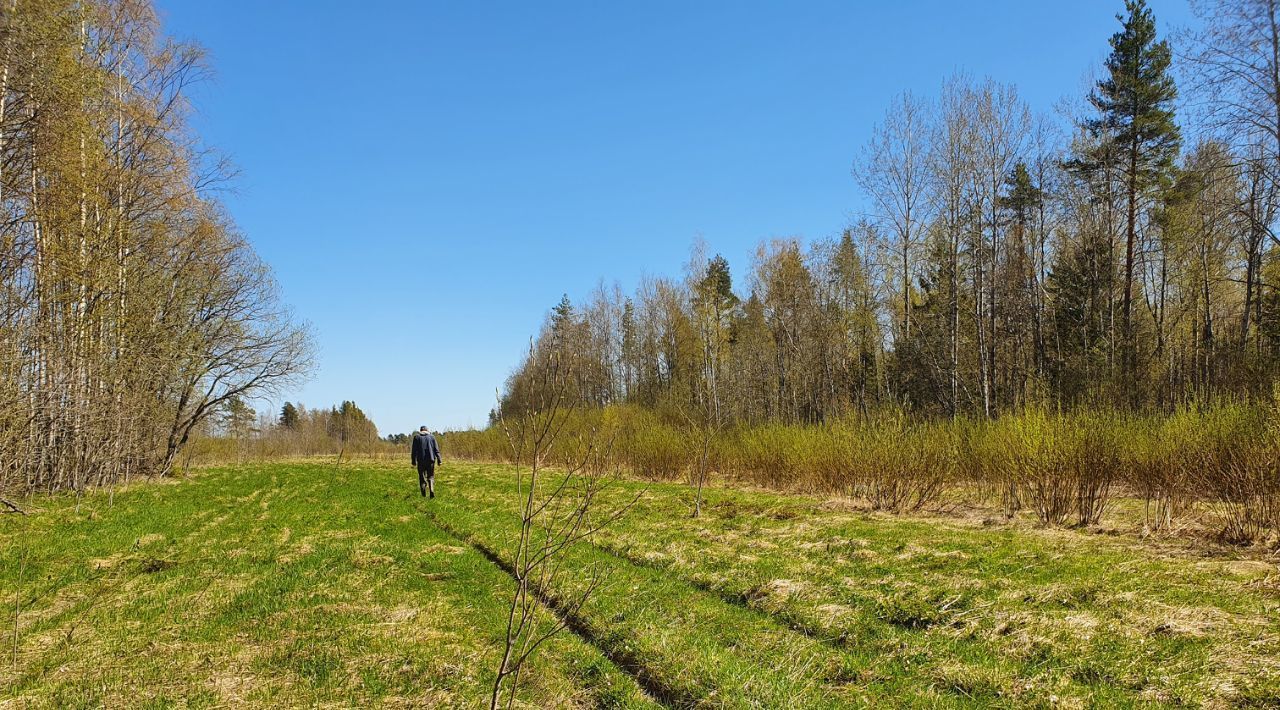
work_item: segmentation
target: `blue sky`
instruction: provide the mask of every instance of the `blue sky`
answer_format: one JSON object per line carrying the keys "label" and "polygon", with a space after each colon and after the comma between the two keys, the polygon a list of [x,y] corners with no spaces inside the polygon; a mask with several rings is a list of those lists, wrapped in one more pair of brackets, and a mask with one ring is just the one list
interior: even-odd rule
{"label": "blue sky", "polygon": [[[696,237],[729,259],[736,279],[745,273],[757,242],[776,237],[819,238],[836,234],[865,208],[850,174],[851,163],[893,95],[905,89],[929,96],[956,70],[1015,84],[1034,109],[1048,111],[1061,97],[1082,94],[1085,76],[1104,59],[1121,0],[825,2],[342,2],[323,0],[156,0],[168,33],[206,46],[216,76],[194,90],[201,139],[229,155],[241,172],[225,200],[238,223],[277,274],[285,298],[318,332],[319,367],[312,381],[283,397],[317,407],[353,398],[386,434],[428,424],[437,430],[483,424],[499,387],[562,292],[583,299],[603,279],[631,291],[643,274],[678,276]],[[1186,0],[1150,0],[1163,32],[1192,21]]]}

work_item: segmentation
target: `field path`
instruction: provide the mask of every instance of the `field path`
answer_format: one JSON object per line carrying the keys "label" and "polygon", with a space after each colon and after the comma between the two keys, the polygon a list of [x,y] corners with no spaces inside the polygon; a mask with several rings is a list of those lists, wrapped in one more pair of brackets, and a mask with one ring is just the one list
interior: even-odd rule
{"label": "field path", "polygon": [[[568,568],[601,573],[606,581],[574,621],[584,634],[616,660],[629,664],[658,697],[681,706],[708,704],[724,707],[842,707],[866,704],[847,670],[856,660],[806,635],[797,633],[776,618],[720,597],[663,571],[629,563],[584,542],[569,550],[565,561]],[[436,499],[429,518],[482,550],[507,571],[516,528],[502,498],[489,497],[487,489],[469,488]],[[588,574],[568,575],[549,603],[556,606],[559,598],[571,598],[588,583]]]}
{"label": "field path", "polygon": [[[646,692],[649,698],[666,707],[690,706],[694,699],[664,684],[660,674],[645,665],[643,660],[596,634],[588,622],[580,615],[568,609],[556,598],[534,590],[534,594],[540,603],[564,624],[565,628],[596,648],[606,657],[635,680]],[[516,581],[516,570],[510,562],[493,549],[473,537],[457,531],[428,509],[427,519],[463,544],[468,545],[485,556],[492,563]]]}

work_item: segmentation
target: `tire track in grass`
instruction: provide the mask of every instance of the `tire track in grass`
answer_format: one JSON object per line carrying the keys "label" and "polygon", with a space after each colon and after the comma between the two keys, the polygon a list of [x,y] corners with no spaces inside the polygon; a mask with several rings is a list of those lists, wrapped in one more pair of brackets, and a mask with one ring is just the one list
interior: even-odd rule
{"label": "tire track in grass", "polygon": [[[862,667],[846,650],[830,648],[815,639],[787,628],[780,621],[737,603],[727,603],[717,594],[705,592],[681,578],[611,556],[589,544],[583,544],[580,551],[616,561],[615,572],[642,585],[663,581],[679,588],[661,593],[671,594],[660,618],[648,622],[671,629],[688,625],[688,635],[675,643],[677,647],[696,656],[671,655],[661,638],[665,633],[633,630],[622,634],[610,634],[614,620],[587,618],[596,628],[595,635],[627,647],[637,643],[645,656],[656,652],[662,663],[644,663],[663,685],[679,691],[674,700],[684,706],[708,703],[729,707],[862,707],[870,702],[849,674],[850,663]],[[709,625],[718,630],[701,637],[696,629]],[[691,622],[688,616],[696,606],[699,620]],[[485,535],[471,535],[483,547]],[[484,515],[472,509],[470,515]]]}
{"label": "tire track in grass", "polygon": [[857,651],[856,647],[850,644],[847,632],[839,632],[832,636],[827,629],[819,627],[790,612],[779,613],[771,612],[752,604],[751,590],[739,592],[718,588],[707,582],[681,573],[671,565],[665,565],[628,553],[614,545],[588,540],[586,544],[598,551],[631,566],[671,575],[691,587],[730,605],[743,609],[759,618],[768,622],[787,632],[797,634],[827,646],[838,652]]}
{"label": "tire track in grass", "polygon": [[[545,607],[572,633],[597,650],[623,672],[634,680],[654,702],[668,708],[683,708],[696,706],[697,699],[684,692],[669,686],[634,654],[602,639],[581,616],[566,609],[559,599],[531,588],[533,595]],[[484,542],[446,522],[431,511],[424,511],[424,515],[438,528],[456,540],[477,551],[514,580],[517,578],[515,568]]]}
{"label": "tire track in grass", "polygon": [[665,565],[634,555],[608,544],[588,541],[591,546],[600,552],[627,564],[665,574],[669,574],[692,587],[717,598],[726,603],[746,610],[788,631],[827,645],[838,651],[851,650],[845,632],[832,637],[791,613],[773,613],[752,604],[751,591],[735,592],[718,588],[707,582],[682,574],[672,565]]}

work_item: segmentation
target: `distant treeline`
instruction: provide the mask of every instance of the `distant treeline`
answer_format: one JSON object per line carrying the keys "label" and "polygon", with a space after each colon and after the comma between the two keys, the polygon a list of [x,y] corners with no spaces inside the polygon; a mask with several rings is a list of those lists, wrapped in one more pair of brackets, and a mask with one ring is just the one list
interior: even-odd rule
{"label": "distant treeline", "polygon": [[244,459],[264,459],[321,456],[384,456],[400,451],[407,460],[408,454],[407,443],[403,446],[397,445],[402,434],[379,438],[376,426],[353,400],[326,408],[308,408],[301,403],[285,402],[278,413],[258,413],[241,400],[234,399],[210,418],[191,446],[189,461],[197,463],[216,463]]}
{"label": "distant treeline", "polygon": [[[994,417],[1030,406],[1171,411],[1184,402],[1222,397],[1269,397],[1280,363],[1280,244],[1274,231],[1280,173],[1280,89],[1269,90],[1279,60],[1267,50],[1280,35],[1276,8],[1264,3],[1223,0],[1199,5],[1208,28],[1182,46],[1180,68],[1197,121],[1179,123],[1172,49],[1155,34],[1155,20],[1142,2],[1129,2],[1100,81],[1066,121],[1032,114],[1012,86],[958,75],[929,100],[907,93],[894,100],[852,171],[872,210],[837,237],[805,244],[790,238],[761,244],[744,278],[732,279],[729,262],[698,245],[684,279],[647,279],[633,295],[605,287],[578,304],[564,298],[550,316],[536,347],[561,349],[580,360],[577,402],[594,407],[626,402],[669,411],[708,410],[718,422],[819,423],[888,406],[926,415]],[[500,409],[509,415],[524,410],[531,374],[522,366],[509,381]]]}
{"label": "distant treeline", "polygon": [[148,0],[4,0],[0,12],[0,490],[77,488],[168,472],[193,434],[230,401],[271,392],[309,369],[312,339],[280,302],[273,277],[208,189],[229,177],[228,168],[200,143],[188,120],[187,87],[207,74],[200,49],[161,35],[156,12]]}

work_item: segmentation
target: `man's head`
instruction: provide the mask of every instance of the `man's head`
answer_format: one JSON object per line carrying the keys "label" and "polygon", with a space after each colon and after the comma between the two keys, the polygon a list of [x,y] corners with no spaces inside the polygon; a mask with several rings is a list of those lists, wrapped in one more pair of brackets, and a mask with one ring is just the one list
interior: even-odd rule
{"label": "man's head", "polygon": [[429,433],[429,429],[426,425],[422,425],[419,429],[420,434],[421,433]]}

